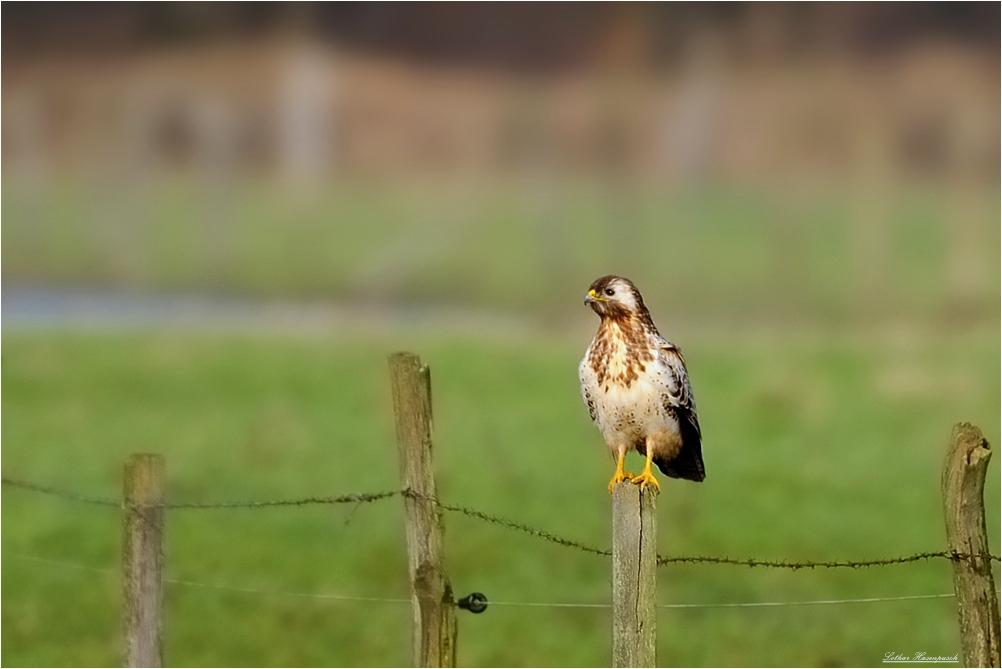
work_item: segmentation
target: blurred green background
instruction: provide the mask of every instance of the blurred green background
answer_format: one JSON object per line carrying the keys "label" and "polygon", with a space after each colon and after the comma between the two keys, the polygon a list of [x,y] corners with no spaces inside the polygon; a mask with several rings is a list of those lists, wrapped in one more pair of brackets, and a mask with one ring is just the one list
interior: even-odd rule
{"label": "blurred green background", "polygon": [[[997,5],[899,5],[895,10],[837,4],[792,10],[764,4],[507,6],[369,5],[96,5],[48,10],[3,7],[3,475],[100,496],[118,496],[124,459],[133,452],[164,453],[171,499],[197,501],[268,499],[392,490],[399,487],[386,356],[397,349],[417,352],[432,368],[438,486],[443,499],[603,548],[609,547],[611,462],[580,398],[576,367],[598,323],[580,300],[593,278],[615,272],[636,280],[662,333],[684,349],[704,431],[705,483],[661,480],[659,553],[797,560],[868,560],[945,549],[938,479],[951,426],[968,420],[999,441],[999,85]],[[401,502],[393,499],[362,505],[255,510],[179,510],[167,514],[167,578],[263,591],[389,598],[408,597]],[[2,513],[2,664],[98,667],[120,663],[120,513],[4,487]],[[605,666],[612,652],[609,610],[516,606],[512,603],[603,603],[610,595],[609,561],[459,515],[446,514],[446,560],[457,595],[479,590],[498,603],[479,616],[459,612],[459,663],[494,666]],[[960,650],[954,600],[940,599],[829,605],[659,610],[658,661],[685,666],[869,666],[890,653],[952,655]],[[167,585],[164,653],[170,666],[377,666],[408,664],[410,606]],[[784,571],[708,565],[665,566],[657,573],[660,604],[779,602],[943,594],[953,590],[949,563],[934,560],[883,569]],[[990,464],[985,493],[991,549],[999,553],[999,463]]]}

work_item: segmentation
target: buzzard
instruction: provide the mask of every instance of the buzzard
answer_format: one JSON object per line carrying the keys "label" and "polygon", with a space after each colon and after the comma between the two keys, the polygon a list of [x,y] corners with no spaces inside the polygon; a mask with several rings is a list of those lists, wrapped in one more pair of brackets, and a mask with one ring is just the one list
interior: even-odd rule
{"label": "buzzard", "polygon": [[[601,431],[610,452],[617,460],[615,473],[609,485],[610,493],[617,483],[629,480],[644,487],[649,484],[659,489],[659,485],[651,470],[652,461],[666,476],[700,482],[705,478],[701,449],[701,433],[692,392],[681,351],[659,334],[638,290],[629,279],[610,275],[598,279],[591,286],[584,300],[601,318],[599,328],[579,367],[582,393],[592,419]],[[624,470],[625,454],[633,448],[646,457],[646,466],[637,478]]]}

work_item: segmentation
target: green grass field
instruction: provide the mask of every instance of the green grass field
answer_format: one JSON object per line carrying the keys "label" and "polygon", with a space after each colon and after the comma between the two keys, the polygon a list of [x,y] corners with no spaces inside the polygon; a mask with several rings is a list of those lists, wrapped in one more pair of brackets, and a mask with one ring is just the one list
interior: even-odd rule
{"label": "green grass field", "polygon": [[[398,489],[386,354],[404,348],[420,353],[433,369],[439,491],[444,499],[599,547],[609,546],[611,462],[580,398],[575,368],[595,328],[579,301],[587,285],[600,274],[618,272],[637,280],[663,333],[684,348],[705,434],[706,482],[664,482],[658,509],[660,553],[798,560],[844,560],[891,557],[945,549],[938,476],[952,424],[971,420],[999,444],[999,204],[997,188],[958,197],[934,187],[911,188],[862,204],[852,193],[712,186],[687,192],[593,184],[378,184],[342,181],[319,193],[284,194],[266,185],[242,182],[215,194],[191,180],[112,184],[95,179],[31,188],[4,180],[2,267],[6,283],[204,293],[368,305],[448,305],[516,316],[536,325],[534,334],[287,334],[136,329],[78,331],[5,327],[3,334],[3,474],[96,495],[117,496],[125,457],[151,450],[166,455],[171,498],[196,501],[285,498]],[[171,512],[167,521],[167,569],[169,578],[262,590],[396,598],[407,596],[402,504],[394,499],[356,507]],[[113,665],[120,661],[119,585],[116,575],[27,560],[24,555],[117,570],[121,532],[118,512],[4,488],[2,512],[2,657],[4,665]],[[661,609],[658,654],[664,665],[873,666],[889,652],[953,655],[960,647],[952,599],[738,609]],[[409,605],[278,596],[168,585],[165,657],[169,665],[401,665],[408,662]],[[496,602],[608,602],[610,561],[451,513],[446,518],[447,561],[456,593],[480,591]],[[659,570],[660,603],[774,602],[938,594],[952,591],[949,564],[938,561],[878,569],[794,572],[701,564]],[[604,666],[611,660],[608,609],[496,606],[479,616],[460,612],[459,662],[465,665]],[[995,459],[985,488],[993,550],[999,547],[999,462]]]}
{"label": "green grass field", "polygon": [[[592,332],[519,341],[376,337],[364,340],[193,333],[95,333],[7,329],[3,337],[3,474],[98,495],[117,495],[123,459],[135,451],[159,451],[167,457],[170,497],[180,500],[267,499],[398,488],[385,354],[405,344],[432,366],[439,487],[442,498],[590,544],[608,547],[610,502],[605,487],[613,468],[580,400],[575,366]],[[663,480],[659,511],[659,552],[803,560],[889,557],[944,548],[939,492],[940,465],[952,423],[971,420],[999,444],[998,330],[992,323],[962,330],[895,329],[720,331],[682,338],[704,426],[707,480],[699,485]],[[356,507],[170,512],[166,554],[168,577],[256,589],[382,597],[407,597],[401,501],[394,499]],[[119,588],[117,576],[28,561],[17,553],[117,570],[121,532],[118,511],[3,489],[2,662],[6,665],[112,665],[119,662]],[[938,600],[746,609],[662,609],[659,620],[659,659],[667,665],[873,666],[888,652],[952,655],[960,649],[953,600]],[[168,585],[166,597],[166,659],[169,665],[399,665],[408,663],[409,605],[272,596]],[[450,513],[446,518],[447,565],[457,594],[479,591],[504,602],[601,602],[609,600],[609,561]],[[938,561],[886,568],[793,572],[700,564],[659,569],[660,603],[717,603],[903,596],[951,592],[950,564]],[[459,663],[466,665],[601,666],[610,663],[609,610],[496,606],[477,617],[460,611]],[[993,551],[999,547],[999,463],[990,468],[986,496]]]}

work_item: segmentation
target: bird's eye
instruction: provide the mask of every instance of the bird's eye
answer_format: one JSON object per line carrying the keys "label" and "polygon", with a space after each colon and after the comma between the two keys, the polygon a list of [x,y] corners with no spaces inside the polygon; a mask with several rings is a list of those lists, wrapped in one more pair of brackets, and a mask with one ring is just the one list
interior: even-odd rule
{"label": "bird's eye", "polygon": [[607,296],[613,296],[615,293],[614,289],[610,288],[608,288],[604,291]]}

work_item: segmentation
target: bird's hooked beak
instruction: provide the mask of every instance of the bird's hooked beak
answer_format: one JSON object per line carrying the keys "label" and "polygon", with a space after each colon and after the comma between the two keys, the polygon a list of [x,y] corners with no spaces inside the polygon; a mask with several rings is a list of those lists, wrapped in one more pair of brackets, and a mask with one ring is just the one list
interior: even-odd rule
{"label": "bird's hooked beak", "polygon": [[590,289],[586,295],[584,299],[584,304],[589,305],[596,302],[606,302],[610,300],[601,296],[594,289]]}

